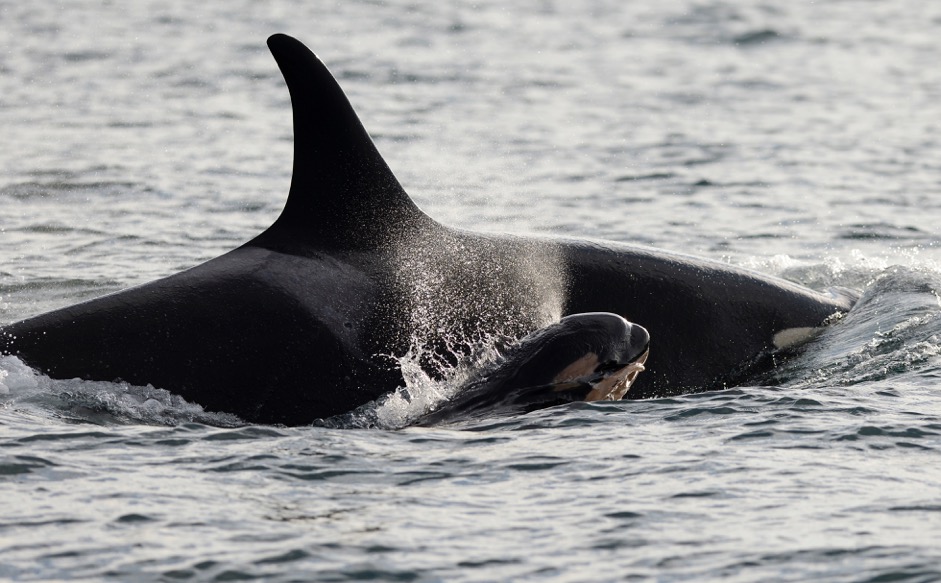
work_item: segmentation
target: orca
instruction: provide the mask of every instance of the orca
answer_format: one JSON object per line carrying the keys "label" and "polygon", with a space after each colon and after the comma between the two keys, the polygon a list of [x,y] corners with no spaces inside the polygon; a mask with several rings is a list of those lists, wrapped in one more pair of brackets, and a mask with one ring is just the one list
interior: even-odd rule
{"label": "orca", "polygon": [[642,324],[654,339],[654,355],[630,391],[629,398],[646,398],[722,388],[769,366],[777,338],[793,338],[787,330],[818,328],[853,305],[852,295],[820,293],[781,279],[691,256],[614,242],[477,233],[443,226],[420,210],[397,181],[326,66],[298,40],[276,33],[267,42],[288,86],[293,107],[294,159],[292,182],[283,211],[270,227],[240,247],[200,265],[162,279],[0,327],[0,352],[14,355],[50,377],[115,380],[167,389],[212,411],[231,412],[253,423],[297,425],[347,412],[405,384],[399,359],[412,354],[431,375],[464,361],[478,344],[500,338],[520,338],[570,314],[609,312]]}
{"label": "orca", "polygon": [[575,401],[593,402],[622,399],[643,369],[649,353],[649,333],[641,326],[629,322],[619,315],[608,313],[586,313],[566,316],[559,321],[536,331],[509,347],[504,356],[466,382],[454,396],[421,418],[418,424],[426,425],[518,414]]}

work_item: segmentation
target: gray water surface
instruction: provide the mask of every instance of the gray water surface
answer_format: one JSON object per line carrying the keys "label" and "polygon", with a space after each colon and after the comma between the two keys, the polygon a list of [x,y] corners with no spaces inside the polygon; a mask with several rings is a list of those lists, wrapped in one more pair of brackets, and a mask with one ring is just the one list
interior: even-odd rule
{"label": "gray water surface", "polygon": [[731,580],[931,581],[941,579],[941,398],[941,256],[937,226],[941,217],[941,6],[912,0],[816,2],[717,1],[534,3],[297,2],[0,4],[0,322],[7,322],[179,271],[237,246],[269,225],[281,209],[290,181],[292,142],[289,95],[263,41],[275,31],[296,35],[332,69],[398,178],[424,210],[444,223],[472,229],[604,238],[687,252],[781,276],[818,289],[841,285],[864,292],[859,306],[795,358],[750,386],[671,399],[575,405],[452,427],[402,428],[410,405],[396,401],[381,410],[386,429],[252,427],[152,387],[46,379],[9,356],[0,359],[0,578],[18,580],[217,581],[261,579],[274,581]]}

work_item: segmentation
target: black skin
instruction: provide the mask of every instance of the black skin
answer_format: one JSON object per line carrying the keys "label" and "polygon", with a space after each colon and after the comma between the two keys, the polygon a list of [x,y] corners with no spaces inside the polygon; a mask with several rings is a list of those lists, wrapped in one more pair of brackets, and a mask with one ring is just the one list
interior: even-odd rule
{"label": "black skin", "polygon": [[[612,313],[586,313],[567,316],[560,321],[530,334],[509,348],[503,357],[465,384],[454,397],[420,420],[420,425],[434,425],[444,421],[450,422],[502,415],[517,414],[575,401],[583,401],[598,381],[639,359],[647,352],[650,338],[646,329]],[[598,364],[593,373],[576,380],[560,379],[559,375],[570,365],[589,355],[596,355]]]}
{"label": "black skin", "polygon": [[634,398],[707,390],[736,382],[744,372],[758,370],[776,332],[786,328],[820,326],[830,315],[850,309],[852,299],[827,296],[776,278],[697,258],[615,243],[480,234],[443,227],[418,209],[392,174],[327,68],[300,41],[275,34],[268,43],[287,83],[293,103],[295,144],[294,176],[286,205],[278,220],[259,236],[233,251],[188,270],[157,281],[0,327],[0,352],[11,354],[52,377],[123,381],[167,389],[210,410],[232,412],[249,422],[296,425],[346,412],[404,384],[395,360],[418,342],[443,358],[426,362],[429,370],[462,354],[445,340],[464,337],[467,345],[492,336],[520,337],[547,324],[546,313],[613,312],[648,328],[657,348],[630,394]]}

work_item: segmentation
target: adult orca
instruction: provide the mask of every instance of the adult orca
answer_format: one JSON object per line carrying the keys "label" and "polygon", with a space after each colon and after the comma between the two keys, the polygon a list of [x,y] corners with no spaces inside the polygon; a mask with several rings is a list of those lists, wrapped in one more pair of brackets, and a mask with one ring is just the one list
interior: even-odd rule
{"label": "adult orca", "polygon": [[282,213],[269,228],[237,249],[190,269],[153,282],[10,324],[0,329],[0,352],[17,355],[26,363],[52,377],[115,380],[167,389],[211,410],[233,412],[249,422],[299,424],[346,412],[404,384],[397,358],[413,355],[431,372],[453,364],[477,344],[497,338],[520,338],[568,314],[609,311],[646,326],[654,340],[654,353],[629,395],[638,398],[712,389],[730,384],[761,366],[765,355],[796,329],[812,329],[851,307],[852,297],[822,294],[780,279],[684,255],[608,242],[478,234],[441,225],[420,211],[400,185],[364,129],[343,92],[322,62],[297,40],[279,33],[267,41],[290,91],[294,117],[294,163],[292,184]]}
{"label": "adult orca", "polygon": [[629,322],[619,315],[608,313],[587,313],[570,315],[531,334],[509,347],[503,357],[477,373],[474,378],[463,384],[455,395],[419,420],[420,425],[431,425],[446,421],[462,421],[490,416],[523,413],[546,407],[577,401],[619,400],[626,394],[644,367],[648,354],[649,334],[643,327]]}

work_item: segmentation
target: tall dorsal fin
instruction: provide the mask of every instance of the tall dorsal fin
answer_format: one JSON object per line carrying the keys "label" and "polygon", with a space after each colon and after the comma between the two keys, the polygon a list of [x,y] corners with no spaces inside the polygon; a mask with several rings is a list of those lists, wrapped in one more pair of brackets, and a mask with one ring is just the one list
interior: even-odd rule
{"label": "tall dorsal fin", "polygon": [[323,63],[302,42],[283,34],[275,34],[268,39],[268,44],[289,89],[293,108],[294,148],[293,176],[289,196],[282,213],[267,235],[281,234],[286,228],[291,234],[322,246],[345,249],[368,249],[383,245],[393,229],[419,221],[431,221],[412,201],[397,180],[372,141],[339,85]]}

